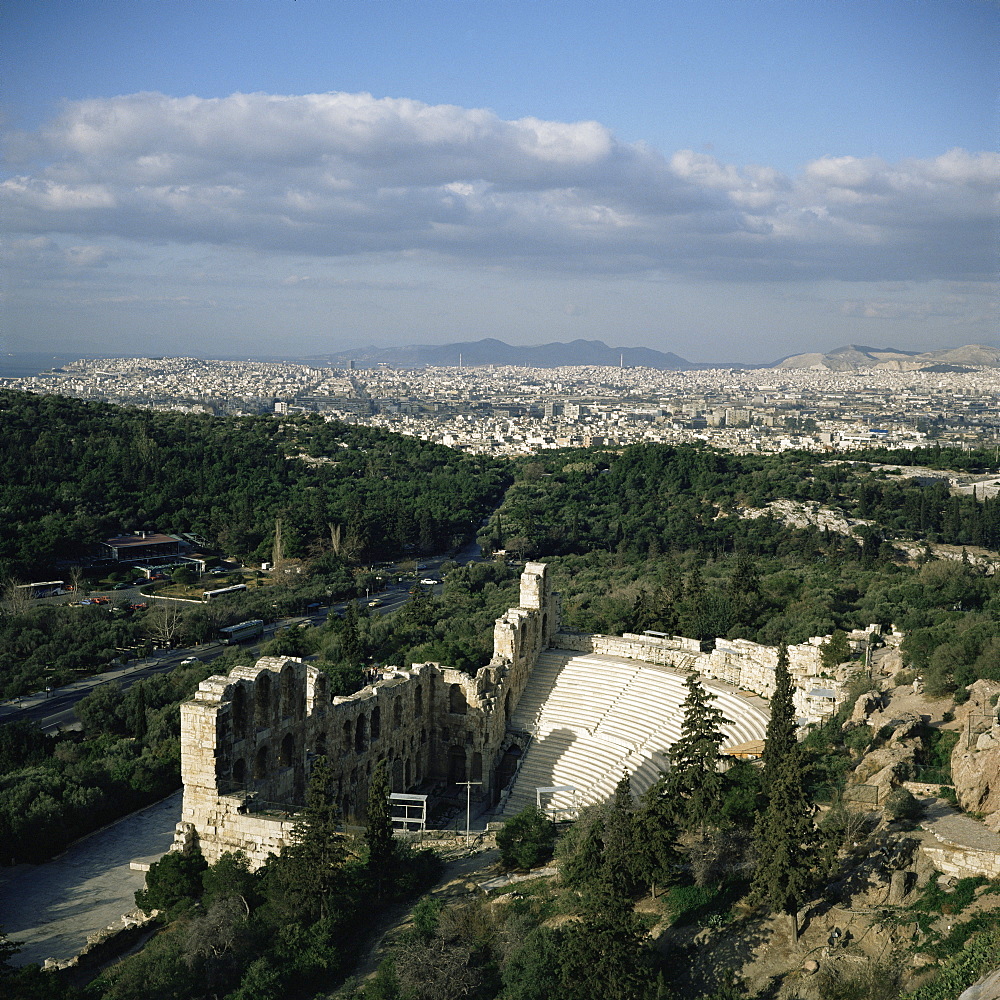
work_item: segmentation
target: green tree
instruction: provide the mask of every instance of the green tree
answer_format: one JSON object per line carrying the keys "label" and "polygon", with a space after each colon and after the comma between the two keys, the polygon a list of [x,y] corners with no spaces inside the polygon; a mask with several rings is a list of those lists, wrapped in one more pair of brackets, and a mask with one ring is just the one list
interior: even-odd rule
{"label": "green tree", "polygon": [[851,648],[846,633],[841,629],[836,629],[821,649],[821,662],[824,669],[831,670],[835,668],[840,664],[847,661],[851,658]]}
{"label": "green tree", "polygon": [[526,870],[537,867],[551,856],[556,834],[555,824],[537,807],[528,807],[507,821],[497,835],[497,845],[501,854],[501,861],[504,866]]}
{"label": "green tree", "polygon": [[186,852],[172,852],[164,855],[159,861],[152,864],[146,878],[146,887],[134,893],[137,907],[148,913],[154,910],[177,912],[190,906],[200,897],[202,888],[202,875],[208,866],[200,851]]}
{"label": "green tree", "polygon": [[792,696],[793,690],[789,672],[787,646],[783,643],[779,645],[775,676],[775,689],[770,700],[770,717],[767,725],[763,755],[765,790],[773,787],[782,762],[797,744],[796,737],[795,709]]}
{"label": "green tree", "polygon": [[367,801],[367,820],[365,834],[367,849],[367,870],[377,898],[382,899],[392,881],[394,864],[397,855],[389,796],[390,786],[386,761],[381,759],[376,765],[369,782]]}
{"label": "green tree", "polygon": [[310,924],[329,917],[348,890],[344,870],[346,851],[340,827],[340,817],[332,795],[333,773],[324,756],[315,761],[306,795],[306,803],[294,828],[291,844],[266,865],[265,886],[269,904],[286,917],[299,924]]}
{"label": "green tree", "polygon": [[698,829],[704,834],[706,827],[717,819],[722,798],[724,781],[719,769],[719,749],[725,737],[722,728],[726,722],[724,715],[716,706],[712,696],[699,681],[697,674],[691,671],[685,681],[687,695],[682,705],[684,713],[680,739],[671,747],[665,794],[676,802],[681,825],[688,829]]}
{"label": "green tree", "polygon": [[750,899],[756,905],[762,905],[771,910],[783,912],[789,916],[793,945],[798,942],[798,912],[814,883],[814,868],[817,861],[817,833],[811,818],[810,804],[804,790],[803,777],[806,769],[801,749],[794,744],[777,765],[770,783],[768,805],[759,818],[754,831],[754,849],[756,864],[751,886]]}

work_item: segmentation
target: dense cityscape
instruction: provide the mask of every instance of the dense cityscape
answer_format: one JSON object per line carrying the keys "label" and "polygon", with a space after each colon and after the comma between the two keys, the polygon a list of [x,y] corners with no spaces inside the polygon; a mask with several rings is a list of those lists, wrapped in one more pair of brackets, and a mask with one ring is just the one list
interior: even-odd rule
{"label": "dense cityscape", "polygon": [[920,371],[795,369],[671,371],[626,367],[429,367],[415,370],[377,369],[349,370],[284,363],[215,361],[190,358],[78,360],[59,370],[32,377],[0,380],[5,387],[157,409],[221,415],[319,413],[328,418],[379,427],[478,454],[515,455],[562,447],[621,446],[641,441],[664,443],[705,442],[737,453],[853,449],[875,443],[911,449],[929,443],[979,447],[1000,441],[1000,369],[985,366],[963,371]]}

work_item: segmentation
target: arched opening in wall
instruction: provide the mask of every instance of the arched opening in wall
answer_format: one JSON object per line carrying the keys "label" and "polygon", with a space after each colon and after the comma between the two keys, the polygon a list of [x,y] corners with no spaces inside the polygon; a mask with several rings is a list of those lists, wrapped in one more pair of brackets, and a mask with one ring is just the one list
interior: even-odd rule
{"label": "arched opening in wall", "polygon": [[232,699],[232,715],[233,735],[235,740],[243,739],[246,733],[248,720],[246,692],[241,684],[237,684],[234,689]]}
{"label": "arched opening in wall", "polygon": [[349,807],[350,801],[349,796],[345,794],[340,798],[340,814],[342,820],[346,820],[349,814]]}
{"label": "arched opening in wall", "polygon": [[397,758],[392,762],[391,771],[391,791],[396,792],[401,792],[405,791],[404,780],[404,771],[403,762]]}
{"label": "arched opening in wall", "polygon": [[376,706],[373,710],[371,715],[370,730],[370,738],[373,743],[380,738],[380,728],[381,724],[380,715],[380,707]]}
{"label": "arched opening in wall", "polygon": [[353,739],[352,724],[350,721],[345,721],[343,725],[343,750],[348,753],[352,748]]}
{"label": "arched opening in wall", "polygon": [[456,683],[451,685],[449,689],[449,711],[453,714],[459,714],[463,715],[467,713],[467,702],[462,686]]}
{"label": "arched opening in wall", "polygon": [[257,678],[255,685],[255,725],[260,728],[268,728],[270,724],[272,693],[272,685],[270,675],[266,672],[262,672]]}
{"label": "arched opening in wall", "polygon": [[325,734],[321,734],[314,740],[314,753],[316,757],[326,757],[327,753],[327,742]]}
{"label": "arched opening in wall", "polygon": [[541,623],[541,632],[543,639],[548,633],[547,618],[548,620],[548,613],[544,612],[542,616]]}
{"label": "arched opening in wall", "polygon": [[464,746],[454,746],[450,748],[448,758],[448,779],[450,784],[466,781],[466,752]]}
{"label": "arched opening in wall", "polygon": [[366,716],[360,715],[356,721],[355,734],[355,750],[358,754],[364,752],[367,746],[367,721]]}
{"label": "arched opening in wall", "polygon": [[398,730],[402,725],[402,699],[398,698],[393,701],[393,726]]}
{"label": "arched opening in wall", "polygon": [[233,762],[231,774],[231,780],[237,785],[242,786],[246,780],[246,766],[245,762],[242,758],[238,758]]}
{"label": "arched opening in wall", "polygon": [[282,739],[279,750],[278,763],[280,767],[289,767],[293,765],[295,758],[295,741],[292,734],[288,733]]}
{"label": "arched opening in wall", "polygon": [[409,759],[406,759],[404,767],[404,791],[411,786],[411,764]]}
{"label": "arched opening in wall", "polygon": [[470,781],[481,781],[483,776],[482,761],[482,755],[479,751],[472,754]]}
{"label": "arched opening in wall", "polygon": [[414,713],[415,717],[421,717],[423,713],[422,685],[416,684],[414,691]]}
{"label": "arched opening in wall", "polygon": [[286,717],[297,715],[297,698],[295,669],[292,664],[286,663],[282,669],[280,677],[281,695],[281,716]]}
{"label": "arched opening in wall", "polygon": [[428,737],[427,728],[422,728],[420,735],[420,744],[427,744]]}
{"label": "arched opening in wall", "polygon": [[258,748],[254,759],[253,774],[253,779],[263,779],[267,778],[269,769],[269,763],[268,746],[265,744]]}
{"label": "arched opening in wall", "polygon": [[504,715],[505,725],[510,722],[511,710],[511,692],[508,690],[505,697],[504,704]]}

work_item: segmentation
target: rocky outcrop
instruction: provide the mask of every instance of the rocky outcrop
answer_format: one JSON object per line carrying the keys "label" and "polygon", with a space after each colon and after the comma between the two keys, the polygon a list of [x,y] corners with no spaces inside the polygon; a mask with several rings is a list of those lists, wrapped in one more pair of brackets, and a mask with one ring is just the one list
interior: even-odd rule
{"label": "rocky outcrop", "polygon": [[895,729],[886,744],[866,754],[849,779],[849,784],[874,786],[878,788],[878,798],[880,802],[895,788],[900,786],[911,773],[918,753],[922,747],[921,731],[922,721],[919,715],[909,714],[893,721]]}
{"label": "rocky outcrop", "polygon": [[951,763],[952,778],[960,806],[965,810],[983,815],[985,826],[1000,833],[1000,723],[994,701],[1000,693],[1000,683],[980,679],[969,687],[969,700],[956,711],[957,718],[963,722],[962,735],[952,754]]}

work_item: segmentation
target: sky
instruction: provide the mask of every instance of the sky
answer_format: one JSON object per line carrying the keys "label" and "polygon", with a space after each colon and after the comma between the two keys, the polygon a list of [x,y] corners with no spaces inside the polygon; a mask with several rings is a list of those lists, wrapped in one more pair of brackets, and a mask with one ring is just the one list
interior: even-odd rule
{"label": "sky", "polygon": [[853,344],[925,351],[972,343],[1000,346],[997,270],[1000,262],[1000,3],[995,0],[588,0],[6,0],[0,8],[0,350],[120,355],[294,356],[378,346],[448,343],[494,337],[516,345],[585,339],[675,352],[693,362],[766,361]]}

